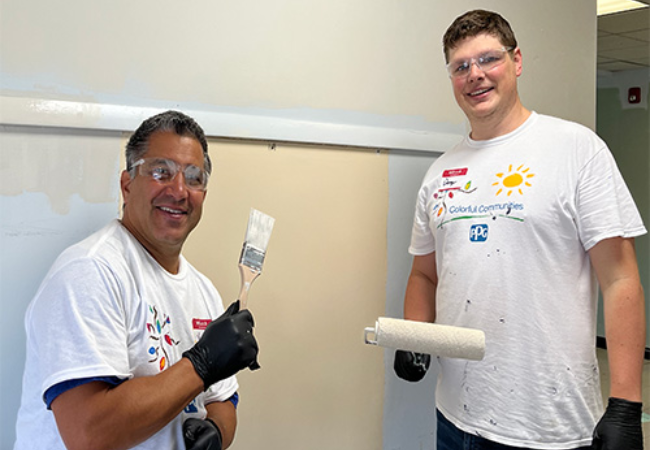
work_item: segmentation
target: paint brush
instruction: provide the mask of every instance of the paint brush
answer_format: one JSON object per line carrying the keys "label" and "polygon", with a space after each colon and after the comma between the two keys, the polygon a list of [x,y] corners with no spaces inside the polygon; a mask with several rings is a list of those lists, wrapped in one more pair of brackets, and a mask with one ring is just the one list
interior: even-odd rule
{"label": "paint brush", "polygon": [[274,223],[275,219],[255,209],[251,209],[245,239],[242,250],[239,263],[239,267],[241,278],[241,287],[239,295],[240,305],[241,309],[245,309],[247,305],[248,292],[253,282],[261,273],[267,247]]}

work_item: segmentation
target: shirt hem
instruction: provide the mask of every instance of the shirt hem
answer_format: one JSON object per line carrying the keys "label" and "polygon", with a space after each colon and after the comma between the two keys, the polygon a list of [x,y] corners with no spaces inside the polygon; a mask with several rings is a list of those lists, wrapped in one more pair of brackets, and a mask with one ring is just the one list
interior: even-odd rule
{"label": "shirt hem", "polygon": [[545,443],[537,441],[527,440],[518,440],[502,436],[479,427],[474,426],[470,426],[460,423],[460,421],[447,412],[438,404],[437,409],[444,415],[446,419],[459,429],[466,433],[473,434],[497,443],[514,447],[519,447],[526,448],[533,447],[540,450],[564,450],[568,448],[576,448],[591,445],[592,441],[591,437],[559,443]]}

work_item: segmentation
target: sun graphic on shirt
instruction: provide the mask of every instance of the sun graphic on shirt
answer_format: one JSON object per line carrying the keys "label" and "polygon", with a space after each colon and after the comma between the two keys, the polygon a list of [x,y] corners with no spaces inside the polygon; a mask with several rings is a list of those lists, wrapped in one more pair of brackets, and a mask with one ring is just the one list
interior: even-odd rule
{"label": "sun graphic on shirt", "polygon": [[509,196],[514,192],[517,192],[522,195],[524,186],[531,187],[529,180],[536,175],[529,173],[530,168],[524,168],[523,164],[514,170],[512,165],[509,165],[508,171],[495,174],[500,179],[493,184],[493,186],[499,186],[499,188],[495,195],[497,196],[504,192]]}

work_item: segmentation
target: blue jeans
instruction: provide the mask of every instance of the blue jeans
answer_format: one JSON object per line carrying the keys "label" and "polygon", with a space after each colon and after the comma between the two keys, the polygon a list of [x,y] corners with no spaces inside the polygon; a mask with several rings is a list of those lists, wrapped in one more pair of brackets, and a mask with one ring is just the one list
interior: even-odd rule
{"label": "blue jeans", "polygon": [[[514,447],[490,441],[484,438],[463,432],[456,427],[450,422],[437,410],[437,450],[532,450],[530,449],[523,449],[519,447]],[[576,448],[575,450],[590,450],[591,446]]]}

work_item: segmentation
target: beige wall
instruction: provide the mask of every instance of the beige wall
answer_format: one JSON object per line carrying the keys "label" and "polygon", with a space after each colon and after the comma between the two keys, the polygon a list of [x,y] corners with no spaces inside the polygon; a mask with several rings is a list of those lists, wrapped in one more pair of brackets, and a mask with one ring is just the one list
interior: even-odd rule
{"label": "beige wall", "polygon": [[248,304],[256,320],[255,332],[260,346],[261,371],[240,373],[240,427],[233,449],[269,448],[291,450],[313,448],[379,449],[382,445],[381,420],[383,408],[384,371],[382,350],[363,344],[363,328],[371,325],[384,312],[386,269],[386,226],[388,203],[388,158],[385,152],[324,147],[278,146],[272,151],[266,144],[210,141],[210,149],[215,167],[201,223],[187,242],[184,254],[215,283],[227,304],[236,299],[239,288],[238,262],[251,206],[276,218],[262,275],[252,286]]}

